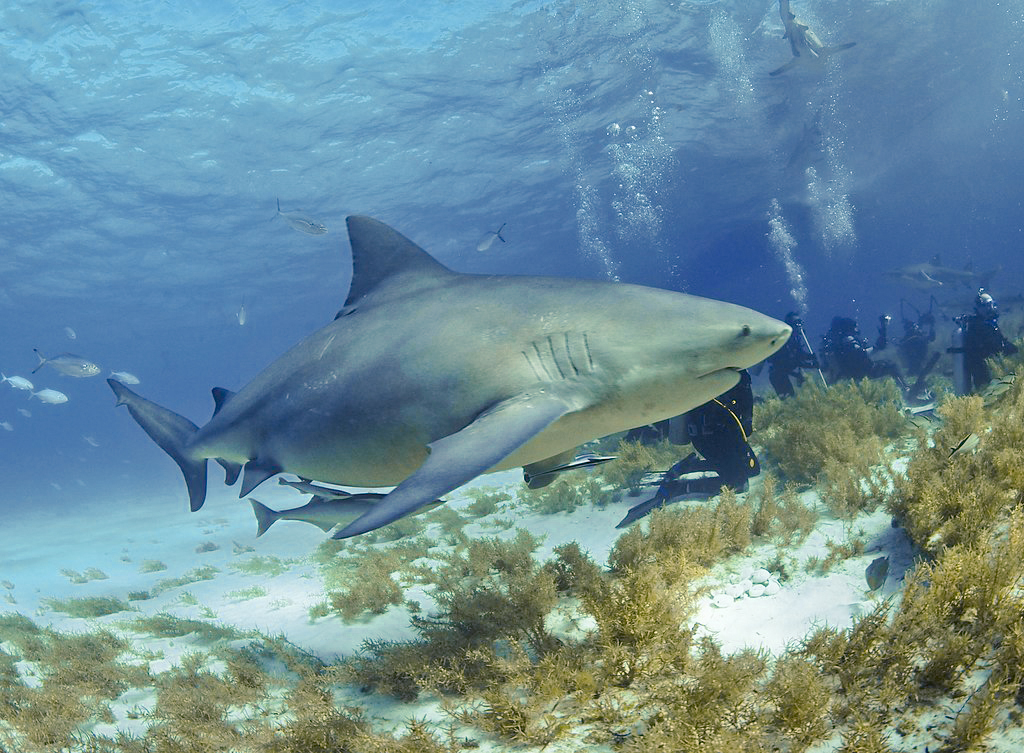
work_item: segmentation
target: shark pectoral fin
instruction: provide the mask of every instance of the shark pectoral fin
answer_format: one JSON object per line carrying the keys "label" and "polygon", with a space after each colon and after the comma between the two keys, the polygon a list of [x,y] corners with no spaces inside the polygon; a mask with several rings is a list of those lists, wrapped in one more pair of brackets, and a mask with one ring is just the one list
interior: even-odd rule
{"label": "shark pectoral fin", "polygon": [[333,538],[345,538],[365,533],[388,524],[430,503],[494,466],[558,419],[580,407],[554,395],[505,401],[484,412],[460,431],[431,443],[429,455],[420,468],[400,484],[371,510],[336,533]]}
{"label": "shark pectoral fin", "polygon": [[242,484],[240,489],[239,498],[245,497],[260,484],[269,478],[283,471],[283,469],[273,462],[262,460],[257,458],[249,461],[243,467],[243,473]]}

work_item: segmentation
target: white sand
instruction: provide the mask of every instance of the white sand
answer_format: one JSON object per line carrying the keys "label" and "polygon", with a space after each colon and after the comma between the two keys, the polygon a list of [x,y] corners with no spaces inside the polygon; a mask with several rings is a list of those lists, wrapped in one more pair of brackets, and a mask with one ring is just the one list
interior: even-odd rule
{"label": "white sand", "polygon": [[[374,637],[392,640],[414,637],[405,608],[392,608],[382,615],[346,625],[336,616],[311,621],[308,610],[326,597],[316,567],[307,557],[326,536],[317,528],[300,522],[278,521],[260,540],[255,538],[256,524],[249,504],[234,497],[230,489],[215,489],[200,512],[188,514],[183,489],[174,489],[142,503],[98,505],[81,509],[46,510],[12,520],[2,534],[3,568],[0,578],[15,585],[7,591],[17,603],[5,606],[60,630],[81,631],[93,626],[114,626],[131,614],[120,613],[94,620],[75,619],[43,608],[43,599],[94,596],[127,598],[128,592],[150,590],[159,580],[178,577],[201,565],[220,569],[215,578],[170,589],[153,599],[131,602],[142,614],[165,612],[188,618],[216,616],[215,622],[287,636],[295,644],[327,660],[356,652],[363,641]],[[824,514],[814,532],[801,545],[784,551],[791,565],[782,581],[773,573],[768,595],[731,597],[748,589],[743,580],[778,557],[774,546],[763,543],[715,568],[705,580],[710,592],[695,621],[700,629],[713,635],[727,653],[752,645],[778,653],[822,623],[843,629],[880,599],[900,590],[904,571],[912,564],[911,547],[901,529],[894,529],[881,510],[846,526]],[[602,509],[583,508],[571,514],[497,513],[544,539],[537,556],[546,560],[556,545],[575,540],[600,564],[621,532],[613,527],[640,497],[628,500]],[[410,718],[442,720],[439,710],[430,702],[406,704],[360,694],[355,688],[341,691],[339,701],[362,705],[383,728],[399,728]],[[866,553],[840,562],[825,575],[810,575],[803,567],[809,557],[827,557],[829,539],[839,544],[855,536],[865,542]],[[130,634],[136,642],[165,656],[151,667],[161,672],[197,645],[194,636],[153,640]],[[299,507],[308,498],[268,482],[255,495],[273,508]],[[279,558],[287,571],[274,577],[248,575],[231,567],[254,556]],[[873,559],[884,554],[890,558],[889,576],[879,592],[869,595],[863,571]],[[138,722],[125,718],[132,705],[150,706],[154,698],[131,692],[114,706],[121,728],[141,732]],[[478,479],[470,486],[515,488],[522,476],[511,471]],[[109,578],[73,585],[60,571],[65,568],[81,572],[96,567]],[[494,536],[497,529],[481,520],[465,528],[468,535]],[[140,573],[140,565],[148,559],[167,563],[165,572]],[[419,589],[406,595],[429,608],[429,596]],[[452,506],[464,507],[469,501],[459,493],[450,496]],[[840,742],[834,739],[814,750],[834,750]],[[196,548],[210,542],[219,548],[198,554]],[[235,553],[236,544],[255,549],[250,553]],[[817,497],[809,492],[804,501],[817,505]],[[266,594],[249,597],[254,586]],[[547,751],[573,749],[552,744]],[[482,750],[502,749],[493,743]],[[106,724],[97,731],[113,732]]]}

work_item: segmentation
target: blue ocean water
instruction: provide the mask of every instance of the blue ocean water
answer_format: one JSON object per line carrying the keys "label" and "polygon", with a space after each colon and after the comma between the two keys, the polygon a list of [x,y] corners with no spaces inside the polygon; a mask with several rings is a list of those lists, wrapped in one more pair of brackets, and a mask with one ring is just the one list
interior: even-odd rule
{"label": "blue ocean water", "polygon": [[[10,512],[60,507],[182,485],[176,467],[140,433],[100,378],[71,379],[45,368],[32,378],[35,355],[68,351],[141,378],[140,393],[201,423],[212,411],[211,386],[238,388],[295,341],[332,318],[345,296],[349,272],[344,216],[360,212],[387,221],[458,271],[614,278],[735,301],[777,316],[800,308],[815,339],[834,314],[856,315],[869,324],[884,310],[895,314],[902,296],[925,308],[928,293],[900,288],[881,277],[885,269],[940,257],[947,265],[1001,270],[993,287],[1010,294],[1024,287],[1021,258],[1024,64],[1024,1],[970,4],[940,0],[858,3],[794,2],[794,9],[827,44],[858,42],[820,69],[802,66],[777,77],[767,74],[790,59],[776,3],[642,1],[577,3],[497,0],[288,3],[8,1],[0,7],[0,322],[0,370],[68,394],[64,405],[44,405],[0,384],[0,458],[0,504]],[[300,234],[276,213],[280,204],[328,226],[326,235]],[[477,244],[504,223],[503,242],[478,252]]]}

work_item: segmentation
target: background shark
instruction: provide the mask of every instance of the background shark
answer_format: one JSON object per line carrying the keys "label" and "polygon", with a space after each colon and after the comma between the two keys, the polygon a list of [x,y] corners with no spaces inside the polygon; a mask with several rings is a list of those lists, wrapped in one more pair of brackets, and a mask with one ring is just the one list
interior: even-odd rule
{"label": "background shark", "polygon": [[285,353],[236,394],[217,388],[215,414],[203,428],[141,397],[114,379],[107,382],[143,429],[177,462],[186,479],[193,511],[205,502],[207,458],[214,458],[226,468],[229,485],[244,467],[240,497],[280,471],[330,483],[367,487],[398,486],[335,536],[341,539],[377,528],[415,511],[484,472],[541,463],[563,455],[584,441],[680,414],[722,393],[738,381],[737,371],[761,361],[784,344],[791,331],[786,324],[736,305],[664,290],[611,282],[535,277],[482,276],[454,273],[390,227],[366,216],[347,219],[354,272],[347,301],[335,320]]}

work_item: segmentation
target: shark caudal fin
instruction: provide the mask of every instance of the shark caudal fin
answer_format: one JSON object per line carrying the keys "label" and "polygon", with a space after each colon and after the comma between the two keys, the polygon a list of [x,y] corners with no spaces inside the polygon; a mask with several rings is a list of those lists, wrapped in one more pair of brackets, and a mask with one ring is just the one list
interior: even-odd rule
{"label": "shark caudal fin", "polygon": [[207,481],[207,459],[195,460],[188,456],[185,449],[191,437],[198,431],[198,427],[187,419],[140,396],[115,379],[106,379],[117,398],[117,404],[127,406],[130,414],[151,439],[175,461],[183,473],[190,499],[190,509],[194,512],[201,508],[205,500]]}

